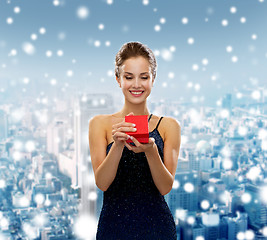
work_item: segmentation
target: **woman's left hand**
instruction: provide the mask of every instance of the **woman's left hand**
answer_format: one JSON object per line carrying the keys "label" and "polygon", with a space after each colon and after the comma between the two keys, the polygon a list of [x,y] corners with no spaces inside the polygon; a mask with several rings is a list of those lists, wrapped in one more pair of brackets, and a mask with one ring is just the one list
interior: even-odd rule
{"label": "woman's left hand", "polygon": [[145,152],[147,152],[153,150],[153,148],[156,144],[155,143],[155,139],[153,138],[149,138],[149,142],[144,144],[140,143],[137,139],[131,136],[131,139],[135,145],[135,146],[128,144],[125,140],[125,144],[128,149],[136,153]]}

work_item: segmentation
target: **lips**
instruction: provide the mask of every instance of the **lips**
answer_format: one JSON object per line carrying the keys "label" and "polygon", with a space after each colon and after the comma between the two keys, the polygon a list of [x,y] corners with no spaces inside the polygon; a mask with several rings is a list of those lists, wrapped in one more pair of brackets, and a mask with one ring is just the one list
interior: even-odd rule
{"label": "lips", "polygon": [[130,92],[133,96],[137,97],[141,96],[144,91],[130,91]]}

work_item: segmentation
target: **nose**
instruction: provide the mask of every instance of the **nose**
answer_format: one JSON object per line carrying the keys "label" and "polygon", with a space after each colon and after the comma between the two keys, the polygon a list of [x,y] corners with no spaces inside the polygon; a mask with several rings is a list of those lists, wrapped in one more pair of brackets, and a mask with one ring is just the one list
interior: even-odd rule
{"label": "nose", "polygon": [[138,77],[137,76],[134,80],[133,87],[138,88],[140,87],[140,81]]}

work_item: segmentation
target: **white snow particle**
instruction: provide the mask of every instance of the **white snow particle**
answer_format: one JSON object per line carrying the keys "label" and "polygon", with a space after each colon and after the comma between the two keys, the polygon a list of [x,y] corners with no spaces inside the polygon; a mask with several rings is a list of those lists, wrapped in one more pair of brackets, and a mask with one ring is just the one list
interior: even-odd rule
{"label": "white snow particle", "polygon": [[228,24],[228,20],[224,19],[224,21],[223,19],[221,23],[222,25],[223,26],[227,26]]}
{"label": "white snow particle", "polygon": [[173,72],[169,72],[168,75],[169,78],[172,79],[174,78],[175,74]]}
{"label": "white snow particle", "polygon": [[188,38],[188,44],[192,45],[193,43],[194,45],[194,38]]}
{"label": "white snow particle", "polygon": [[174,180],[172,188],[174,189],[178,189],[180,185],[179,181],[175,180]]}
{"label": "white snow particle", "polygon": [[11,50],[9,55],[12,56],[16,56],[17,54],[17,50],[15,49],[13,49]]}
{"label": "white snow particle", "polygon": [[106,41],[105,44],[108,48],[109,47],[111,43],[109,42],[111,41]]}
{"label": "white snow particle", "polygon": [[88,17],[89,13],[89,11],[87,7],[83,6],[82,6],[78,8],[76,13],[77,13],[78,18],[82,19],[86,19]]}
{"label": "white snow particle", "polygon": [[172,46],[169,48],[171,52],[175,52],[176,51],[176,47],[174,46]]}
{"label": "white snow particle", "polygon": [[9,17],[9,19],[8,17],[6,21],[8,24],[12,24],[13,22],[13,18]]}
{"label": "white snow particle", "polygon": [[98,25],[99,30],[103,30],[104,28],[104,23],[103,25],[102,23]]}
{"label": "white snow particle", "polygon": [[238,57],[237,56],[233,56],[231,60],[232,60],[232,62],[236,63],[238,61]]}
{"label": "white snow particle", "polygon": [[66,34],[64,32],[60,32],[58,35],[58,39],[60,40],[64,40],[66,38]]}
{"label": "white snow particle", "polygon": [[249,193],[245,192],[246,193],[242,194],[241,199],[242,202],[246,204],[250,202],[251,200],[251,195]]}
{"label": "white snow particle", "polygon": [[70,77],[74,76],[73,75],[73,71],[72,70],[68,70],[67,72],[67,76]]}
{"label": "white snow particle", "polygon": [[20,7],[16,6],[14,9],[15,14],[16,13],[20,13]]}
{"label": "white snow particle", "polygon": [[161,54],[161,57],[166,61],[171,61],[173,57],[172,52],[167,49],[163,49],[160,54]]}
{"label": "white snow particle", "polygon": [[257,38],[257,35],[255,34],[254,34],[250,37],[254,40],[258,39]]}
{"label": "white snow particle", "polygon": [[31,39],[34,41],[38,39],[36,38],[38,38],[36,34],[31,34]]}
{"label": "white snow particle", "polygon": [[[159,56],[160,55],[160,51],[156,49],[155,51],[154,49],[154,52],[155,56]],[[267,58],[267,54],[266,52],[266,56]]]}
{"label": "white snow particle", "polygon": [[204,65],[208,65],[208,59],[204,58],[202,61],[203,66]]}
{"label": "white snow particle", "polygon": [[163,82],[162,85],[162,87],[166,88],[168,84],[166,83],[168,82]]}
{"label": "white snow particle", "polygon": [[57,84],[57,80],[55,79],[51,79],[50,84],[52,85],[56,85]]}
{"label": "white snow particle", "polygon": [[192,193],[194,190],[194,185],[192,183],[188,182],[184,184],[184,190],[189,193]]}
{"label": "white snow particle", "polygon": [[264,228],[263,226],[262,232],[265,237],[267,237],[267,226],[265,226]]}
{"label": "white snow particle", "polygon": [[51,57],[53,55],[52,51],[48,50],[47,52],[46,50],[46,55],[47,57]]}
{"label": "white snow particle", "polygon": [[188,18],[184,17],[185,18],[181,18],[183,19],[181,20],[183,24],[187,24],[188,22]]}
{"label": "white snow particle", "polygon": [[149,0],[143,0],[143,5],[148,5],[149,4]]}
{"label": "white snow particle", "polygon": [[27,42],[25,42],[24,44],[23,42],[22,48],[25,53],[29,55],[33,55],[35,52],[35,48],[31,43]]}
{"label": "white snow particle", "polygon": [[237,99],[241,99],[243,96],[243,94],[239,92],[236,94]]}
{"label": "white snow particle", "polygon": [[53,3],[54,6],[59,6],[60,3],[59,0],[54,0]]}
{"label": "white snow particle", "polygon": [[111,5],[112,3],[113,5],[113,0],[107,0],[107,4]]}
{"label": "white snow particle", "polygon": [[235,8],[234,6],[230,8],[230,12],[234,14],[235,13],[237,12],[236,6]]}
{"label": "white snow particle", "polygon": [[28,79],[30,78],[24,77],[23,82],[24,84],[28,84],[30,80]]}
{"label": "white snow particle", "polygon": [[46,29],[43,27],[39,29],[40,34],[45,34],[46,33]]}
{"label": "white snow particle", "polygon": [[193,83],[192,82],[188,82],[187,85],[188,88],[192,88],[193,87]]}
{"label": "white snow particle", "polygon": [[227,52],[232,52],[233,49],[232,46],[227,46],[226,49]]}
{"label": "white snow particle", "polygon": [[155,25],[154,28],[155,31],[158,32],[162,29],[161,28],[160,25]]}
{"label": "white snow particle", "polygon": [[198,64],[193,64],[192,66],[192,70],[195,71],[199,70],[199,68]]}
{"label": "white snow particle", "polygon": [[210,206],[210,204],[208,200],[203,200],[201,203],[201,208],[205,210],[207,210]]}
{"label": "white snow particle", "polygon": [[196,83],[194,87],[196,91],[199,91],[200,87],[200,84],[197,83],[197,85]]}
{"label": "white snow particle", "polygon": [[252,99],[257,100],[259,100],[261,98],[261,94],[260,91],[256,90],[254,90],[251,94]]}
{"label": "white snow particle", "polygon": [[57,54],[59,57],[63,56],[64,52],[62,50],[58,50],[57,53]]}
{"label": "white snow particle", "polygon": [[160,18],[160,22],[161,24],[165,24],[166,23],[166,19],[164,18]]}
{"label": "white snow particle", "polygon": [[97,39],[94,43],[95,48],[96,47],[99,47],[101,44],[102,43],[98,40]]}
{"label": "white snow particle", "polygon": [[246,18],[245,17],[241,17],[240,20],[241,23],[245,23],[246,22]]}

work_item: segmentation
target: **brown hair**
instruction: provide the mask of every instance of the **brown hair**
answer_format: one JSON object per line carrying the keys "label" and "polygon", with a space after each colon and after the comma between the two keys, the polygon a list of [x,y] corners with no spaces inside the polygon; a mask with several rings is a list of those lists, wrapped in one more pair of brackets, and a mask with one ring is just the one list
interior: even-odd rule
{"label": "brown hair", "polygon": [[120,76],[120,67],[123,65],[124,61],[132,57],[136,57],[141,56],[148,60],[150,64],[151,69],[153,78],[155,79],[156,75],[157,65],[156,59],[151,49],[149,48],[145,45],[139,42],[128,42],[123,45],[118,52],[115,59],[115,76],[119,78]]}

